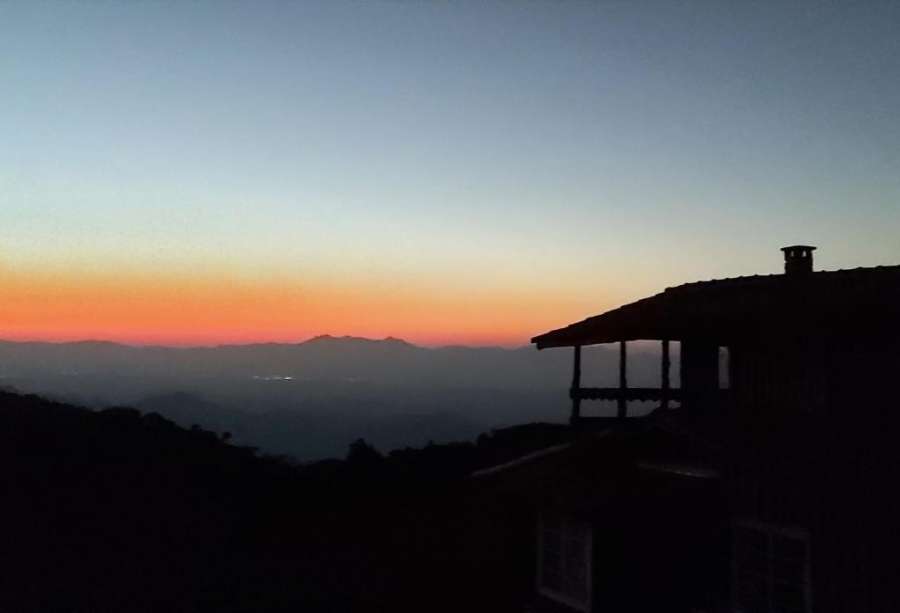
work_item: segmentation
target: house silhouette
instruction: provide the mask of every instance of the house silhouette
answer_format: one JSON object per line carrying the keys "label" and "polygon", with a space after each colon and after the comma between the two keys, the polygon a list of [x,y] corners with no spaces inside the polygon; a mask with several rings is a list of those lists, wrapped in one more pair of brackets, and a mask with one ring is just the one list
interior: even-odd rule
{"label": "house silhouette", "polygon": [[[570,394],[571,441],[473,474],[485,520],[477,531],[499,579],[521,593],[527,610],[784,613],[848,613],[900,611],[900,597],[891,579],[896,574],[898,505],[893,491],[900,477],[898,398],[893,384],[900,373],[900,266],[814,272],[812,245],[784,247],[785,274],[742,277],[686,284],[533,338],[538,349],[573,348],[573,372]],[[619,343],[619,386],[608,388],[583,387],[581,381],[581,347]],[[628,386],[627,351],[629,341],[660,341],[659,387],[635,388]],[[592,400],[614,401],[616,416],[591,416]],[[635,401],[654,402],[655,410],[637,417],[631,410]],[[671,372],[676,351],[680,359],[680,377]]]}

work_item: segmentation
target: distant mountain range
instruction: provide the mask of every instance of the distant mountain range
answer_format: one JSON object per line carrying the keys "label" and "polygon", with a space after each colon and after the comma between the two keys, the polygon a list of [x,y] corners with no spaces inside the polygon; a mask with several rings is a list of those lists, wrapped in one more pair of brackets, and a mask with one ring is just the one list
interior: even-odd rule
{"label": "distant mountain range", "polygon": [[[0,341],[0,385],[98,408],[113,405],[128,405],[159,412],[182,425],[199,424],[217,431],[230,430],[239,442],[302,458],[313,458],[342,453],[348,442],[363,436],[383,449],[470,438],[487,429],[530,421],[563,421],[568,415],[567,389],[571,378],[571,351],[458,346],[426,348],[393,337],[380,340],[325,335],[295,344],[272,343],[184,348],[127,345],[94,341],[59,343]],[[618,352],[614,347],[599,346],[584,350],[583,377],[585,385],[616,385]],[[655,345],[637,344],[629,355],[629,382],[636,386],[657,384],[659,377],[659,360]],[[598,410],[613,410],[599,405]]]}

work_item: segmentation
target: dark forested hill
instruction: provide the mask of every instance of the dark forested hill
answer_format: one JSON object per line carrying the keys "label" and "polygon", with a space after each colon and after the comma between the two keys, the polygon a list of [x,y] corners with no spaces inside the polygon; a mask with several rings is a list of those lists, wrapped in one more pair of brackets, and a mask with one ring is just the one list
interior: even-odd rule
{"label": "dark forested hill", "polygon": [[568,436],[564,428],[536,424],[479,437],[478,443],[434,445],[383,455],[360,439],[351,446],[346,459],[299,465],[263,456],[198,427],[184,429],[157,414],[126,408],[91,411],[30,396],[0,391],[0,473],[2,477],[4,537],[0,551],[0,611],[323,611],[412,610],[442,591],[447,593],[430,610],[458,610],[469,590],[482,589],[458,545],[465,533],[466,476],[476,468],[498,463]]}

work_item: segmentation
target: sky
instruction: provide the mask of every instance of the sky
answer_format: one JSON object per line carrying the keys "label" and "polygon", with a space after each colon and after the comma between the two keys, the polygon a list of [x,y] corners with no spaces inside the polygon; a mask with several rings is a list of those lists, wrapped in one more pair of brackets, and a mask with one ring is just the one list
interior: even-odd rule
{"label": "sky", "polygon": [[40,2],[0,2],[0,338],[42,340],[98,339],[183,345],[300,340],[319,334],[401,337],[421,344],[524,345],[531,336],[687,281],[781,271],[781,245],[815,244],[818,270],[900,263],[900,2],[712,2],[388,0],[299,2]]}

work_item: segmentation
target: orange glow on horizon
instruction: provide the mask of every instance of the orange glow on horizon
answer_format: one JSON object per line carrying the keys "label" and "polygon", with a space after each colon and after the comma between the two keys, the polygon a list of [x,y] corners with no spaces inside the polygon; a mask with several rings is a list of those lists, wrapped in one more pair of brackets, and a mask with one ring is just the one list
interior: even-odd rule
{"label": "orange glow on horizon", "polygon": [[419,345],[434,346],[454,344],[516,346],[527,344],[531,336],[605,309],[595,301],[567,299],[565,292],[542,289],[486,288],[458,288],[449,283],[435,287],[412,283],[388,286],[375,282],[345,287],[329,282],[230,279],[223,276],[136,274],[50,272],[32,273],[0,271],[0,291],[4,297],[3,317],[0,321],[0,339],[49,341],[104,340],[140,345],[156,344],[177,346],[282,342],[299,342],[321,334],[374,338],[397,337]]}

